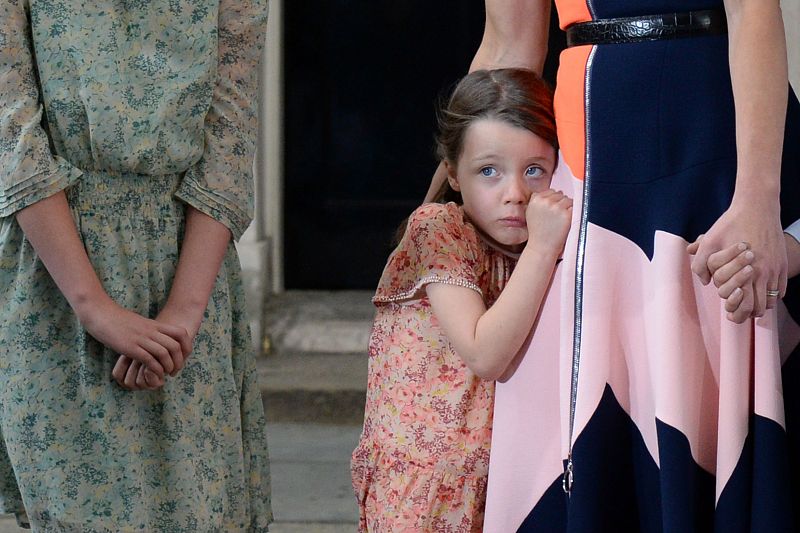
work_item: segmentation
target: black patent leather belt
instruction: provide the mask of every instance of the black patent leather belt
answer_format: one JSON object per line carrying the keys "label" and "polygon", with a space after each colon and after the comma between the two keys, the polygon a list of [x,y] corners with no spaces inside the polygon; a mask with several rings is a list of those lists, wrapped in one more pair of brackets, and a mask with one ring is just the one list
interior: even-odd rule
{"label": "black patent leather belt", "polygon": [[632,17],[605,19],[573,24],[566,28],[567,47],[583,45],[627,43],[700,36],[725,34],[727,30],[727,23],[724,9],[717,9],[677,13],[672,13]]}

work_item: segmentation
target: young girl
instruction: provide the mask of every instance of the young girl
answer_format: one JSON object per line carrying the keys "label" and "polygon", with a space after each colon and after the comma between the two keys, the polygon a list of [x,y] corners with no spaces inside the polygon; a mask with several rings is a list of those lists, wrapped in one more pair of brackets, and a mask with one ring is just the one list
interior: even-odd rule
{"label": "young girl", "polygon": [[556,162],[556,139],[550,89],[533,73],[524,69],[473,72],[459,82],[439,120],[438,148],[449,177],[440,198],[453,197],[464,201],[426,204],[411,214],[404,236],[389,259],[373,300],[378,308],[371,337],[366,415],[362,437],[352,457],[353,482],[360,509],[360,531],[389,533],[453,531],[480,532],[482,527],[492,421],[494,380],[506,378],[514,371],[515,360],[532,328],[566,238],[571,218],[572,200],[548,187]]}
{"label": "young girl", "polygon": [[238,258],[230,239],[238,239],[252,217],[252,164],[255,145],[257,76],[266,22],[266,1],[153,0],[144,2],[11,0],[0,2],[0,513],[12,513],[36,531],[71,532],[129,531],[210,532],[265,531],[270,520],[269,479],[263,412],[245,313]]}

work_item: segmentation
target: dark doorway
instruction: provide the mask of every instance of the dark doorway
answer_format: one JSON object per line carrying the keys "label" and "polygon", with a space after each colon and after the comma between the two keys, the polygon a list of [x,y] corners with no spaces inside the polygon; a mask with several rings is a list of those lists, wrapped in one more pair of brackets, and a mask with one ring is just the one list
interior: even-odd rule
{"label": "dark doorway", "polygon": [[[433,148],[435,102],[467,69],[482,36],[484,20],[483,1],[453,2],[366,0],[330,0],[310,6],[306,1],[285,3],[285,147],[285,283],[287,289],[374,289],[391,248],[392,236],[399,223],[421,203],[436,165]],[[556,53],[563,47],[561,34],[555,26],[551,31],[551,57],[545,74],[552,82]]]}

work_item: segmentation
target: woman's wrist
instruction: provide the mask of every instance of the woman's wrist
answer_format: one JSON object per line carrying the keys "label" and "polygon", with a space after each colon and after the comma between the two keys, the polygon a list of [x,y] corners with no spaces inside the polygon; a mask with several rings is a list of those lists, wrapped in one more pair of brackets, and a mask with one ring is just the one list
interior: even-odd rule
{"label": "woman's wrist", "polygon": [[69,303],[81,324],[88,329],[91,329],[97,322],[101,318],[107,316],[112,307],[117,305],[102,288],[83,292],[79,291],[74,294],[67,297]]}
{"label": "woman's wrist", "polygon": [[775,205],[779,204],[780,194],[780,168],[773,172],[751,173],[744,174],[740,172],[736,178],[736,184],[732,202],[748,203],[747,204],[757,203],[759,206],[770,205]]}
{"label": "woman's wrist", "polygon": [[208,303],[208,298],[204,299],[196,294],[192,294],[191,291],[187,294],[182,294],[182,291],[176,291],[174,287],[165,305],[165,309],[169,309],[174,312],[186,317],[191,320],[199,323],[202,319],[205,313]]}
{"label": "woman's wrist", "polygon": [[779,190],[775,190],[752,188],[745,187],[741,188],[737,187],[731,202],[731,209],[749,211],[754,210],[762,214],[772,214],[776,217],[780,217],[780,194]]}

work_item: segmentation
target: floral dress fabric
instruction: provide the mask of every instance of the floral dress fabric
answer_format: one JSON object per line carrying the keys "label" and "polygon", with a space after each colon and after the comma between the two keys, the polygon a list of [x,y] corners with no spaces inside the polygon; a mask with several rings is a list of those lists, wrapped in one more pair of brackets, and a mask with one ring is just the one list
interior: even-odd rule
{"label": "floral dress fabric", "polygon": [[491,436],[494,383],[477,378],[460,359],[435,319],[424,287],[430,283],[445,283],[469,288],[481,294],[487,306],[493,305],[509,278],[517,259],[494,248],[481,238],[458,205],[426,204],[412,214],[402,241],[390,257],[373,300],[377,309],[369,346],[369,372],[365,419],[362,437],[352,456],[353,483],[360,510],[360,531],[387,533],[436,532],[480,532],[482,528]]}
{"label": "floral dress fabric", "polygon": [[37,531],[94,532],[143,531],[176,532],[266,531],[271,520],[269,475],[264,418],[235,247],[229,246],[186,368],[157,392],[127,392],[110,381],[117,355],[87,335],[15,220],[15,212],[64,189],[85,250],[107,292],[120,305],[152,319],[166,301],[178,260],[188,204],[225,224],[237,239],[252,219],[252,164],[255,147],[257,75],[266,22],[266,0],[123,0],[1,0],[0,5],[0,513],[14,513]]}

